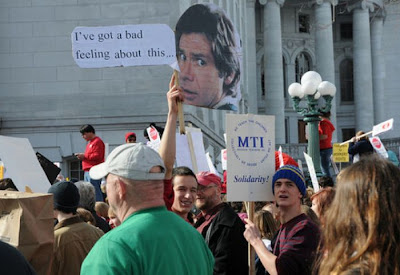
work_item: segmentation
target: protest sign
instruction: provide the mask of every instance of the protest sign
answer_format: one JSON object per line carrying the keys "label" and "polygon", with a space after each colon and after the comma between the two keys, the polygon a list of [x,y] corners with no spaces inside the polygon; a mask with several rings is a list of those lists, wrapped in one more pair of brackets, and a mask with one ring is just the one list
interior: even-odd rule
{"label": "protest sign", "polygon": [[171,65],[176,62],[176,55],[174,33],[168,25],[162,24],[144,24],[142,25],[122,25],[98,27],[76,27],[71,34],[72,46],[72,55],[77,65],[82,68],[93,68],[125,66],[160,65],[164,64]]}
{"label": "protest sign", "polygon": [[180,17],[175,27],[175,35],[177,51],[177,60],[180,69],[179,78],[180,85],[185,95],[185,104],[215,109],[237,111],[241,95],[240,88],[242,55],[240,38],[235,28],[235,24],[231,21],[226,12],[217,5],[209,3],[201,3],[189,7]]}
{"label": "protest sign", "polygon": [[275,171],[275,116],[251,115],[253,114],[241,115],[227,114],[226,118],[227,132],[227,151],[228,158],[227,162],[228,170],[227,197],[228,201],[270,201],[275,199],[272,193],[272,178]]}
{"label": "protest sign", "polygon": [[[392,129],[393,127],[393,122],[394,122],[393,118],[378,124],[373,126],[373,127],[372,131],[370,131],[361,135],[357,136],[358,139],[360,139],[365,136],[372,134],[372,136],[375,136],[382,133]],[[352,139],[350,139],[346,141],[341,143],[340,145],[341,145],[352,142]]]}
{"label": "protest sign", "polygon": [[11,178],[17,188],[21,191],[25,190],[25,186],[29,186],[34,192],[46,193],[50,187],[50,183],[38,160],[28,139],[3,136],[0,136],[0,159],[3,161],[7,176]]}
{"label": "protest sign", "polygon": [[0,179],[3,179],[4,177],[4,165],[2,161],[0,159]]}
{"label": "protest sign", "polygon": [[384,158],[388,158],[388,154],[384,146],[379,137],[376,136],[374,137],[369,138],[369,140],[374,149],[380,156]]}
{"label": "protest sign", "polygon": [[222,149],[221,152],[221,158],[222,168],[223,170],[227,170],[227,149]]}
{"label": "protest sign", "polygon": [[153,149],[158,152],[160,145],[161,140],[160,137],[159,132],[155,128],[151,126],[151,127],[146,128],[147,133],[150,141],[146,143],[148,144],[147,145]]}
{"label": "protest sign", "polygon": [[311,157],[306,153],[304,151],[304,155],[308,169],[312,183],[313,187],[315,193],[319,191],[319,185],[315,170],[314,164]]}
{"label": "protest sign", "polygon": [[209,152],[207,152],[206,154],[207,164],[208,162],[209,171],[214,174],[220,176],[220,175],[213,163]]}
{"label": "protest sign", "polygon": [[203,135],[200,129],[190,127],[186,127],[186,135],[181,135],[177,133],[176,138],[176,162],[177,166],[186,166],[193,170],[193,172],[197,173],[201,171],[210,171],[207,161],[203,140]]}
{"label": "protest sign", "polygon": [[375,136],[379,134],[387,131],[392,129],[393,127],[393,123],[394,119],[393,118],[374,126],[373,125],[372,136]]}
{"label": "protest sign", "polygon": [[339,162],[337,163],[344,162],[349,162],[349,156],[348,152],[349,144],[347,143],[342,145],[338,143],[334,143],[333,146],[333,150],[332,157],[334,162]]}
{"label": "protest sign", "polygon": [[282,147],[280,146],[278,151],[279,163],[279,167],[285,166],[284,165],[284,163],[282,151]]}

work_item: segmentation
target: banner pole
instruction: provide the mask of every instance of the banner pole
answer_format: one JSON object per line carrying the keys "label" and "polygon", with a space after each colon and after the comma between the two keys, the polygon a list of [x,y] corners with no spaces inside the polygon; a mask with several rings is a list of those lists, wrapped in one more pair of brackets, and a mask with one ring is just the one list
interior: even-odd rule
{"label": "banner pole", "polygon": [[[180,134],[185,134],[185,124],[184,119],[183,106],[182,102],[178,102],[178,116],[179,124]],[[175,85],[178,86],[179,86],[178,70],[174,70],[175,81]]]}
{"label": "banner pole", "polygon": [[[369,131],[371,132],[364,133],[364,134],[357,137],[358,138],[363,138],[361,137],[367,136],[371,134],[372,134],[373,131]],[[340,147],[341,146],[343,145],[351,142],[351,139],[348,140],[344,142],[340,143]]]}
{"label": "banner pole", "polygon": [[[248,242],[248,261],[249,271],[249,275],[254,275],[255,273],[255,252],[253,247]],[[254,221],[254,202],[245,202],[246,207],[247,211],[248,219],[252,221]]]}
{"label": "banner pole", "polygon": [[191,159],[193,171],[196,175],[199,172],[198,169],[197,161],[194,148],[193,143],[192,135],[190,131],[189,131],[186,133],[189,147]]}

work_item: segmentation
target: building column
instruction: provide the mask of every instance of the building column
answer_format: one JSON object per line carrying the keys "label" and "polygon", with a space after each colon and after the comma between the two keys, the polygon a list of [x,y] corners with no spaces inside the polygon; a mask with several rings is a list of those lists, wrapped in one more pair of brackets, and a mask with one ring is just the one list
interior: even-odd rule
{"label": "building column", "polygon": [[266,106],[265,110],[266,114],[275,116],[275,140],[277,144],[285,144],[285,114],[283,73],[282,54],[281,14],[281,7],[285,1],[283,0],[260,0],[260,4],[264,5],[264,75],[265,88],[266,92],[265,98]]}
{"label": "building column", "polygon": [[356,131],[362,130],[366,132],[371,130],[374,124],[373,88],[372,77],[371,43],[370,36],[369,9],[373,9],[373,5],[363,0],[354,7],[353,14],[353,62],[354,66],[353,70],[354,80],[354,97],[356,120]]}
{"label": "building column", "polygon": [[246,61],[245,63],[247,67],[246,76],[243,75],[241,76],[246,78],[246,92],[248,96],[248,113],[257,114],[258,110],[257,99],[257,81],[256,83],[257,75],[257,71],[256,48],[256,39],[255,16],[255,0],[247,0],[246,3],[246,33],[242,35],[244,35],[246,40],[245,41]]}
{"label": "building column", "polygon": [[[332,6],[337,4],[337,0],[317,0],[315,7],[315,43],[316,65],[316,70],[321,76],[323,81],[328,81],[335,84],[335,76],[334,53],[333,41],[332,20]],[[332,123],[336,126],[336,100],[333,100],[331,110],[331,119]],[[336,130],[333,134],[333,140],[337,140]]]}
{"label": "building column", "polygon": [[385,72],[385,65],[383,49],[383,18],[380,14],[373,17],[371,24],[371,42],[372,64],[373,95],[374,109],[374,124],[377,124],[387,119],[384,112],[384,98],[385,90],[384,86]]}

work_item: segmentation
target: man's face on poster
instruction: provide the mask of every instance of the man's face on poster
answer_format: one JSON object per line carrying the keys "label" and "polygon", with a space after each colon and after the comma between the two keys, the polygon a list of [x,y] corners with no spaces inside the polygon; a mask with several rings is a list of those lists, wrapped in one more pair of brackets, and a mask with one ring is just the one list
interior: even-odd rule
{"label": "man's face on poster", "polygon": [[185,103],[188,104],[198,106],[212,108],[224,97],[223,89],[224,79],[219,76],[219,73],[215,65],[215,62],[211,47],[211,43],[203,33],[183,33],[179,42],[178,59],[180,70],[179,77],[180,85],[184,92],[185,96]]}

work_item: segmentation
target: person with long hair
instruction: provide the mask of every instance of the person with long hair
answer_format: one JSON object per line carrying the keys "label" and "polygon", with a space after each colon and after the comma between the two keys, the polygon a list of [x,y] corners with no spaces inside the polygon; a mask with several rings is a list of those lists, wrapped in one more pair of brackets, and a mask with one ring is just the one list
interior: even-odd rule
{"label": "person with long hair", "polygon": [[335,195],[335,189],[331,187],[327,187],[322,189],[310,197],[312,204],[311,209],[313,210],[319,219],[322,225],[323,223],[324,225],[325,215],[325,214],[327,210],[330,206],[332,202]]}
{"label": "person with long hair", "polygon": [[400,182],[400,170],[391,163],[377,156],[370,156],[359,161],[341,172],[337,178],[337,187],[335,197],[325,216],[325,225],[323,229],[324,253],[319,269],[319,274],[367,274],[371,275],[380,274],[400,275]]}

